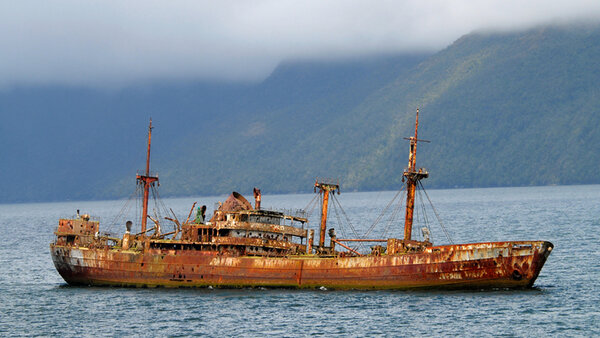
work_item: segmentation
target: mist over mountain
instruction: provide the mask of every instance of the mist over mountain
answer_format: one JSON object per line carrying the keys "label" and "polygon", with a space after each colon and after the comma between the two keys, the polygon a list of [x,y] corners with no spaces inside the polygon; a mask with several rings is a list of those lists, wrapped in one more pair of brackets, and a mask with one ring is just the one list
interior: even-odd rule
{"label": "mist over mountain", "polygon": [[413,134],[415,108],[421,108],[419,137],[433,141],[419,145],[417,165],[429,168],[431,176],[424,184],[430,187],[477,187],[599,183],[600,105],[600,27],[590,26],[546,26],[521,32],[468,34],[436,54],[392,55],[336,61],[290,61],[282,64],[261,83],[189,82],[158,83],[115,90],[86,89],[61,86],[17,87],[0,92],[0,192],[0,202],[94,199],[126,197],[134,190],[135,169],[143,169],[149,117],[154,120],[152,168],[160,173],[162,196],[226,194],[232,190],[246,192],[259,185],[264,193],[309,192],[316,176],[338,177],[344,190],[399,189],[409,147],[403,137]]}
{"label": "mist over mountain", "polygon": [[125,2],[86,2],[69,0],[0,2],[0,43],[2,47],[0,61],[0,90],[18,85],[62,85],[114,89],[151,81],[194,81],[200,79],[217,79],[235,81],[263,81],[282,60],[337,60],[370,55],[399,54],[418,51],[437,52],[464,34],[481,29],[504,31],[524,30],[544,24],[577,23],[600,20],[600,2],[592,0],[482,0],[447,0],[361,1],[331,0],[274,1],[270,0],[242,1],[155,1],[129,0]]}

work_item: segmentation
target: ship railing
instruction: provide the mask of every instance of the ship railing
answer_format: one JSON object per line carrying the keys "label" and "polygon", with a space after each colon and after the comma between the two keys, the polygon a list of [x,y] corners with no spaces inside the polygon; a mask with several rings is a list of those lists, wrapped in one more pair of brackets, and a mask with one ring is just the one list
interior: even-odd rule
{"label": "ship railing", "polygon": [[[287,208],[264,207],[263,207],[261,207],[261,210],[273,212],[283,213],[285,215],[294,217],[299,218],[308,218],[309,215],[308,212],[303,209]],[[215,202],[213,206],[214,210],[218,210],[221,205],[219,202]]]}
{"label": "ship railing", "polygon": [[[415,172],[420,173],[428,174],[428,170],[426,168],[422,167],[423,168],[416,168]],[[404,168],[404,173],[411,173],[410,169],[407,167]]]}
{"label": "ship railing", "polygon": [[72,214],[69,219],[73,219],[75,220],[80,219],[85,215],[89,216],[89,221],[99,222],[101,221],[101,217],[99,216],[91,215],[84,212],[79,214]]}
{"label": "ship railing", "polygon": [[287,216],[290,216],[298,218],[307,218],[308,214],[304,209],[286,208],[265,207],[261,207],[261,210],[272,212],[282,213],[283,214]]}
{"label": "ship railing", "polygon": [[301,209],[297,209],[289,208],[291,209],[281,208],[273,208],[269,211],[274,211],[283,213],[283,214],[299,218],[308,218],[308,214],[305,210]]}
{"label": "ship railing", "polygon": [[362,239],[358,238],[354,239],[338,239],[336,238],[337,241],[342,242],[386,242],[389,240],[385,239]]}
{"label": "ship railing", "polygon": [[[146,176],[146,174],[145,170],[137,170],[136,173],[137,176]],[[150,171],[148,176],[151,177],[157,177],[158,179],[158,172],[157,172]]]}
{"label": "ship railing", "polygon": [[316,180],[319,183],[329,185],[338,185],[339,187],[339,179],[329,178],[321,177],[317,177]]}

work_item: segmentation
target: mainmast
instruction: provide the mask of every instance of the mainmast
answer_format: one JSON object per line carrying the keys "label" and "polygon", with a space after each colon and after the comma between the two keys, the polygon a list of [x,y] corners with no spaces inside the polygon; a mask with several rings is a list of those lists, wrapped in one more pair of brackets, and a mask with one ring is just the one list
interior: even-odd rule
{"label": "mainmast", "polygon": [[430,142],[426,140],[420,140],[417,138],[418,126],[419,109],[417,109],[415,127],[415,132],[414,137],[404,138],[410,141],[410,149],[408,166],[405,170],[403,174],[406,179],[407,189],[406,214],[405,215],[404,240],[411,240],[414,207],[416,187],[420,180],[428,177],[428,172],[423,168],[416,169],[416,160],[417,142]]}
{"label": "mainmast", "polygon": [[149,191],[150,187],[154,185],[154,182],[158,182],[158,176],[151,175],[150,170],[150,155],[151,143],[152,123],[152,119],[150,119],[148,131],[148,138],[147,153],[145,173],[143,174],[137,174],[136,177],[138,184],[143,184],[144,193],[143,198],[143,205],[141,226],[141,230],[142,236],[145,236],[147,223],[148,213],[148,205]]}

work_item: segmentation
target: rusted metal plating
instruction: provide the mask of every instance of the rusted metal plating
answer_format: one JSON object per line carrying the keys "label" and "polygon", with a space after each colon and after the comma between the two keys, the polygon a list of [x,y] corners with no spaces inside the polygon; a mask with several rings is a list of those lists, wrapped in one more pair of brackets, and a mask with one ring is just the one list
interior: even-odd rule
{"label": "rusted metal plating", "polygon": [[278,257],[233,256],[224,252],[173,248],[167,249],[152,247],[143,251],[137,251],[105,248],[97,249],[81,246],[51,245],[52,256],[56,267],[63,278],[70,284],[98,285],[183,287],[210,286],[236,287],[259,286],[313,288],[322,286],[339,289],[395,289],[425,287],[464,288],[507,288],[532,286],[552,248],[550,242],[537,241],[533,242],[510,242],[480,243],[430,247],[421,252],[393,255],[323,258],[312,256],[297,255]]}
{"label": "rusted metal plating", "polygon": [[[329,193],[339,191],[339,182],[317,179],[314,187],[323,197],[318,251],[313,255],[314,230],[305,228],[308,219],[260,209],[260,190],[255,188],[255,208],[243,196],[235,192],[215,211],[210,221],[204,222],[205,207],[200,208],[196,219],[190,222],[195,203],[183,225],[174,216],[170,219],[178,226],[174,232],[161,234],[158,220],[153,219],[155,232],[153,236],[146,236],[148,190],[159,178],[150,174],[149,162],[152,124],[150,120],[145,174],[137,175],[137,182],[144,185],[144,203],[141,234],[130,234],[131,224],[127,224],[127,230],[122,239],[99,235],[99,223],[90,219],[89,215],[79,216],[75,219],[61,219],[56,230],[56,240],[50,246],[53,261],[59,273],[70,285],[95,285],[189,287],[213,286],[234,287],[263,286],[313,288],[322,286],[343,289],[395,289],[425,287],[464,288],[496,288],[529,287],[533,285],[553,247],[552,243],[543,241],[499,242],[436,246],[427,241],[416,241],[411,239],[414,198],[417,182],[429,175],[425,169],[416,169],[416,142],[429,142],[417,139],[418,109],[414,137],[410,137],[409,164],[403,175],[407,183],[407,206],[403,239],[337,239],[334,230],[330,229],[330,247],[324,247]],[[382,243],[372,247],[371,254],[362,254],[347,246],[343,242],[367,242]],[[335,243],[348,251],[335,251]]]}

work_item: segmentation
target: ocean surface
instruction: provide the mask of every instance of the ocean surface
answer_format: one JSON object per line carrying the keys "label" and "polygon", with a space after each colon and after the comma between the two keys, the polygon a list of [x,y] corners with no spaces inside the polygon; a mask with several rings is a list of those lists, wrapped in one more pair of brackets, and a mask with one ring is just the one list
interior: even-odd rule
{"label": "ocean surface", "polygon": [[[364,291],[253,289],[148,289],[68,286],[56,272],[48,250],[59,218],[73,216],[78,208],[100,219],[102,231],[123,232],[125,223],[118,216],[125,201],[72,202],[0,205],[0,336],[180,336],[195,335],[220,336],[305,336],[309,335],[362,336],[596,336],[600,335],[600,185],[581,186],[432,190],[427,192],[453,243],[513,240],[549,240],[556,246],[531,290],[415,291]],[[396,192],[343,193],[337,197],[345,212],[330,210],[330,224],[340,235],[364,234]],[[403,211],[392,204],[371,235],[402,236]],[[216,201],[223,201],[227,196],[163,199],[165,205],[172,208],[179,219],[185,219],[194,201],[207,205],[211,213]],[[263,195],[263,207],[297,209],[307,207],[314,194],[298,195]],[[432,209],[418,209],[418,221],[413,232],[418,235],[425,220],[429,221],[434,244],[449,243]],[[317,227],[318,206],[311,214],[311,228]],[[139,206],[130,203],[129,211],[134,213]],[[341,222],[347,217],[352,225]],[[420,199],[427,203],[427,196]]]}

